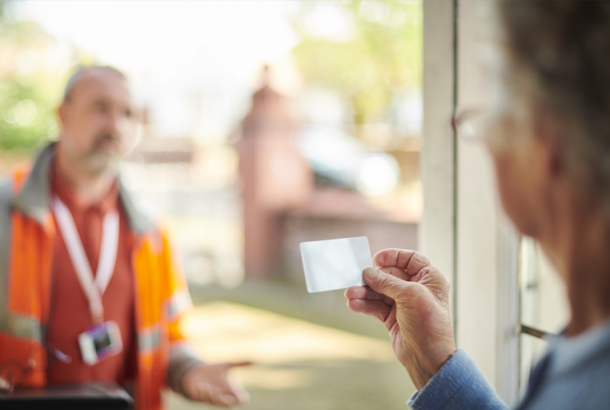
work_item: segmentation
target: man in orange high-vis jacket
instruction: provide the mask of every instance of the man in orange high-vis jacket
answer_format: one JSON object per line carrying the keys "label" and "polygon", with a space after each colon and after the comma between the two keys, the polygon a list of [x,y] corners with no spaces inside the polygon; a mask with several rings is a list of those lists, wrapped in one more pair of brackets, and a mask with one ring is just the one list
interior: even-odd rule
{"label": "man in orange high-vis jacket", "polygon": [[248,400],[248,392],[228,378],[229,368],[246,363],[206,364],[196,358],[179,328],[180,316],[192,306],[186,282],[165,231],[123,187],[118,178],[118,166],[121,158],[134,147],[138,125],[132,97],[125,76],[114,68],[97,66],[79,70],[69,81],[58,114],[61,126],[58,142],[44,147],[32,166],[19,166],[12,171],[8,180],[0,183],[0,388],[98,381],[112,381],[132,387],[136,409],[161,409],[161,389],[166,385],[191,399],[221,406],[240,404]]}

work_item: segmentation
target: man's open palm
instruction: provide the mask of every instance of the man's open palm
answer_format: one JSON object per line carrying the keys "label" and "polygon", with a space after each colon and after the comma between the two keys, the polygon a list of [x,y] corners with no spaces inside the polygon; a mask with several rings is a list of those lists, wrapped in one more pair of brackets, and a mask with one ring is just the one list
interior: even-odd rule
{"label": "man's open palm", "polygon": [[249,400],[249,396],[246,390],[237,382],[230,379],[229,370],[234,367],[251,365],[248,361],[238,363],[225,363],[205,365],[198,366],[190,370],[183,376],[182,383],[182,387],[184,392],[190,399],[215,405],[225,407],[247,403]]}

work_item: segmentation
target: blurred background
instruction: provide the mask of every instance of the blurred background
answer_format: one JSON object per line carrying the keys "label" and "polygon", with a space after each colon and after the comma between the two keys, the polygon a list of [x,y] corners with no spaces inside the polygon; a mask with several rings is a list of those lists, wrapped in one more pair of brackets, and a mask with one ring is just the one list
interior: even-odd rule
{"label": "blurred background", "polygon": [[[113,65],[130,76],[136,98],[143,111],[143,133],[134,153],[123,165],[122,180],[128,188],[154,205],[165,217],[179,248],[196,309],[183,325],[199,345],[207,361],[254,360],[258,365],[238,372],[253,398],[247,409],[400,409],[414,390],[405,371],[394,358],[385,328],[378,322],[349,312],[341,291],[307,295],[298,246],[301,241],[368,235],[372,254],[386,247],[417,248],[417,228],[422,212],[419,156],[423,114],[422,94],[423,20],[422,1],[292,1],[288,2],[156,1],[0,1],[0,172],[31,157],[39,146],[57,137],[54,107],[59,103],[66,80],[78,66],[90,64]],[[173,410],[200,407],[168,392],[167,398]]]}
{"label": "blurred background", "polygon": [[[395,360],[386,330],[376,320],[349,312],[342,291],[306,294],[298,244],[304,241],[368,235],[372,254],[386,247],[421,249],[453,282],[453,309],[457,343],[468,351],[507,403],[514,403],[533,363],[547,343],[523,332],[523,324],[556,333],[568,317],[563,285],[535,242],[518,236],[503,214],[495,193],[493,173],[485,148],[458,141],[450,125],[452,115],[463,107],[484,105],[493,90],[483,82],[490,74],[485,68],[500,49],[494,32],[493,3],[487,0],[392,1],[388,0],[303,1],[0,1],[0,173],[32,156],[38,147],[57,137],[54,111],[69,76],[82,64],[113,65],[130,76],[134,93],[143,113],[142,135],[133,155],[125,160],[121,173],[124,184],[163,214],[178,246],[196,309],[183,323],[184,331],[197,341],[202,357],[209,361],[253,360],[257,366],[237,370],[253,399],[244,409],[401,409],[414,390],[404,369]],[[201,408],[168,391],[166,399],[172,409]]]}

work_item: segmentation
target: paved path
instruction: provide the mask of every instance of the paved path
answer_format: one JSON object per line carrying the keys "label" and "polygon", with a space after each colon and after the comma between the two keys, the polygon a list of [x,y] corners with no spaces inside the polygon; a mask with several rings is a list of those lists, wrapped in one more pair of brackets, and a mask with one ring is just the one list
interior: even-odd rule
{"label": "paved path", "polygon": [[[248,389],[252,398],[251,403],[241,408],[245,410],[341,410],[406,409],[405,402],[414,390],[405,371],[395,359],[389,341],[339,330],[240,304],[221,301],[213,301],[198,305],[194,312],[186,318],[183,324],[184,331],[198,343],[201,355],[211,361],[230,361],[253,360],[257,365],[236,371],[236,375]],[[201,409],[206,407],[186,400],[174,394],[167,395],[171,410]]]}

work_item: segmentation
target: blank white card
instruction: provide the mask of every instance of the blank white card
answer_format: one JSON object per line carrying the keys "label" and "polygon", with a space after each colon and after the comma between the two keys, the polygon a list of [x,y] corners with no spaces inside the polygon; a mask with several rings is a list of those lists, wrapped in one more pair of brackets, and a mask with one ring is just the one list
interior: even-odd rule
{"label": "blank white card", "polygon": [[365,269],[372,266],[371,254],[367,237],[355,237],[330,240],[307,242],[302,242],[300,246],[308,293],[312,293],[365,285],[362,274]]}

